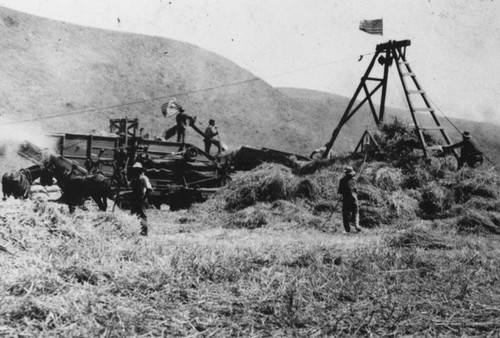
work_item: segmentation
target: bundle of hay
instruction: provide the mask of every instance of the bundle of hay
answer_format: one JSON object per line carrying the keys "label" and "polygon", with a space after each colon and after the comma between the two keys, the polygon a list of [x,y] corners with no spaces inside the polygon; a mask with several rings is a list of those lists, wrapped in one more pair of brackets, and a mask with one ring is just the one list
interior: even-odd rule
{"label": "bundle of hay", "polygon": [[500,234],[500,218],[497,213],[493,213],[481,211],[473,210],[468,210],[465,215],[460,218],[457,223],[457,227],[459,232],[468,233],[489,233]]}
{"label": "bundle of hay", "polygon": [[452,198],[450,198],[450,193],[443,187],[435,182],[432,182],[426,186],[422,189],[419,204],[420,211],[419,212],[420,216],[425,219],[442,217],[444,212],[449,209],[452,205]]}
{"label": "bundle of hay", "polygon": [[296,179],[292,180],[289,184],[288,190],[288,194],[291,198],[295,199],[299,198],[312,200],[316,199],[319,190],[317,184],[310,179],[306,178],[302,178],[300,179]]}
{"label": "bundle of hay", "polygon": [[486,185],[481,183],[474,180],[466,180],[459,183],[453,186],[454,194],[454,199],[456,203],[465,203],[474,196],[479,197],[490,199],[497,199],[499,196],[499,188],[494,185]]}
{"label": "bundle of hay", "polygon": [[230,216],[228,222],[226,223],[226,227],[231,228],[243,228],[252,229],[259,228],[267,224],[267,220],[266,216],[264,212],[253,207],[250,207],[243,210],[239,211],[235,213]]}
{"label": "bundle of hay", "polygon": [[388,203],[390,218],[394,220],[411,220],[416,218],[417,211],[419,206],[418,204],[418,200],[401,190],[398,190],[391,194],[388,199]]}
{"label": "bundle of hay", "polygon": [[258,202],[272,202],[281,199],[285,199],[288,197],[287,190],[287,184],[294,178],[289,169],[283,166],[274,164],[263,164],[255,170],[245,173],[239,178],[233,181],[224,191],[224,197],[226,204],[225,209],[231,211],[241,210]]}
{"label": "bundle of hay", "polygon": [[441,234],[431,233],[424,230],[416,228],[411,228],[413,229],[408,229],[397,232],[395,235],[387,237],[385,240],[388,246],[394,248],[421,248],[427,250],[450,250],[455,247],[447,242],[449,241]]}
{"label": "bundle of hay", "polygon": [[338,197],[337,193],[339,181],[344,174],[344,168],[345,167],[341,166],[334,165],[329,167],[324,168],[308,178],[313,181],[315,186],[317,189],[316,195],[318,200],[320,198],[328,200],[333,200]]}
{"label": "bundle of hay", "polygon": [[385,199],[382,193],[379,189],[374,186],[370,184],[361,184],[357,186],[358,194],[358,200],[363,201],[367,204],[373,206],[381,206],[385,204]]}
{"label": "bundle of hay", "polygon": [[[471,199],[467,201],[464,205],[457,206],[461,211],[474,209],[479,210],[491,211],[496,212],[500,212],[500,200],[496,199],[487,198],[479,197],[472,197]],[[461,213],[457,213],[458,216]]]}
{"label": "bundle of hay", "polygon": [[416,189],[421,188],[431,182],[435,180],[435,178],[431,172],[430,172],[426,166],[422,165],[417,165],[410,170],[406,171],[404,176],[402,180],[401,187],[404,189]]}
{"label": "bundle of hay", "polygon": [[360,225],[365,228],[373,228],[378,227],[383,224],[388,224],[390,219],[385,208],[381,207],[376,207],[368,205],[364,205],[363,203],[360,203],[359,213],[360,215]]}
{"label": "bundle of hay", "polygon": [[388,191],[393,191],[399,189],[403,180],[403,178],[401,170],[393,167],[387,166],[383,166],[374,171],[372,178],[373,185],[383,190]]}

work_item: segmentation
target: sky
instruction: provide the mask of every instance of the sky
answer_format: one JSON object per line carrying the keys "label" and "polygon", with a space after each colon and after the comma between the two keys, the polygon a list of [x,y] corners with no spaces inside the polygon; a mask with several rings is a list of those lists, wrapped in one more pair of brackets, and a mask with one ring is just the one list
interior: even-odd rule
{"label": "sky", "polygon": [[[188,42],[224,56],[275,87],[295,87],[319,90],[351,97],[367,67],[372,56],[366,55],[358,62],[360,54],[374,53],[377,44],[393,40],[411,40],[406,56],[424,89],[440,111],[447,116],[500,124],[500,19],[500,1],[496,0],[70,0],[0,0],[1,6],[44,17],[91,27],[163,37]],[[399,80],[394,69],[390,75],[387,104],[396,107],[405,107],[405,101]],[[359,30],[359,20],[380,19],[384,20],[384,35],[371,35]]]}

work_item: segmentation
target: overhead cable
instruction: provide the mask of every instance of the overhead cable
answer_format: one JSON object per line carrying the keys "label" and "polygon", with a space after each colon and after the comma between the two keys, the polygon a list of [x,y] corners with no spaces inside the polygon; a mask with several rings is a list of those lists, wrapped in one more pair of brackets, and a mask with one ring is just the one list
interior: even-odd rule
{"label": "overhead cable", "polygon": [[[107,106],[84,109],[71,112],[40,117],[23,120],[0,123],[0,126],[19,124],[49,119],[69,116],[95,112],[104,110],[121,108],[124,107],[143,103],[167,99],[174,97],[185,96],[202,92],[210,91],[244,84],[257,81],[265,81],[260,77],[255,77],[248,79],[225,84],[182,92],[172,94],[153,98],[127,102],[125,103]],[[280,76],[309,70],[322,67],[347,60],[351,60],[355,57],[349,57],[315,65],[310,67],[302,68],[280,73],[263,76],[267,78]],[[366,53],[361,55],[369,55],[375,53]],[[355,56],[359,58],[359,55]]]}

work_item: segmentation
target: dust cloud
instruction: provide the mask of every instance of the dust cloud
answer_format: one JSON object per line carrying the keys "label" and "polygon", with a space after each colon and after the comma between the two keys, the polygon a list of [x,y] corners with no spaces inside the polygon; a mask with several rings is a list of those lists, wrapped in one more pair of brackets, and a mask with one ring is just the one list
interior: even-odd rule
{"label": "dust cloud", "polygon": [[32,163],[18,155],[18,150],[21,145],[27,141],[42,149],[48,149],[54,152],[55,146],[54,140],[46,136],[46,132],[40,127],[35,125],[17,124],[10,124],[9,120],[4,118],[0,118],[0,170],[4,171],[7,170],[19,169],[31,165]]}

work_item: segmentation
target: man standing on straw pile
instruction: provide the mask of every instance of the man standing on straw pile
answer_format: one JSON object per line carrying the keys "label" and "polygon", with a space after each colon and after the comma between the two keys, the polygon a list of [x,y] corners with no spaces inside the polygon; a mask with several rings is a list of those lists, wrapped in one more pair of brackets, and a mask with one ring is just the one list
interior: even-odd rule
{"label": "man standing on straw pile", "polygon": [[345,168],[345,176],[340,180],[339,184],[338,193],[342,195],[342,207],[343,225],[347,234],[350,232],[350,223],[353,222],[355,228],[358,232],[362,231],[359,225],[359,213],[356,180],[354,176],[356,173],[350,165]]}
{"label": "man standing on straw pile", "polygon": [[140,234],[144,236],[148,236],[148,228],[146,210],[146,202],[152,191],[152,187],[148,178],[143,172],[143,167],[141,163],[137,162],[132,167],[130,170],[131,174],[131,178],[130,185],[132,189],[132,192],[130,204],[131,210],[131,214],[136,215],[140,218],[141,228]]}
{"label": "man standing on straw pile", "polygon": [[442,146],[443,151],[445,151],[461,147],[461,152],[460,157],[458,160],[458,169],[461,169],[465,163],[471,168],[475,168],[483,163],[484,159],[484,156],[479,147],[479,146],[468,131],[463,132],[463,139],[461,142],[448,146]]}

